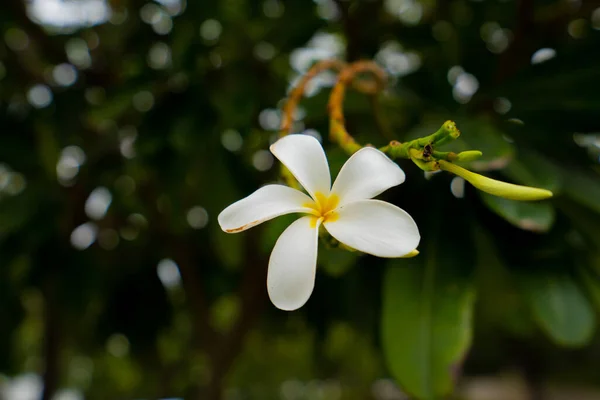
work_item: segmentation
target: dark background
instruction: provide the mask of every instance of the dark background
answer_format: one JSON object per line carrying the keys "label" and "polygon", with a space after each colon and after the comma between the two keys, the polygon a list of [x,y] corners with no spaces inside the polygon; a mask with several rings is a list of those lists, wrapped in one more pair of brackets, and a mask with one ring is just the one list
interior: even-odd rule
{"label": "dark background", "polygon": [[[456,399],[600,399],[600,339],[596,332],[600,302],[600,5],[597,1],[271,0],[163,0],[158,2],[133,0],[2,0],[0,10],[0,399],[49,399],[128,399],[173,397],[195,399],[403,399],[397,384],[417,399],[447,398],[457,381]],[[447,119],[456,121],[463,135],[447,150],[480,149],[485,157],[467,167],[494,178],[552,189],[556,197],[541,203],[518,203],[484,195],[445,172],[428,177],[409,161],[400,161],[408,181],[383,196],[412,214],[423,235],[419,258],[387,261],[321,245],[315,293],[303,308],[290,314],[276,309],[267,299],[265,279],[269,251],[289,220],[283,217],[241,234],[226,235],[215,221],[220,210],[277,177],[279,169],[267,149],[277,135],[282,102],[291,86],[317,59],[374,59],[390,73],[389,87],[377,97],[349,92],[345,105],[348,130],[362,142],[379,145],[433,133]],[[320,133],[334,172],[348,157],[327,139],[327,99],[336,75],[323,73],[307,89],[293,132]]]}

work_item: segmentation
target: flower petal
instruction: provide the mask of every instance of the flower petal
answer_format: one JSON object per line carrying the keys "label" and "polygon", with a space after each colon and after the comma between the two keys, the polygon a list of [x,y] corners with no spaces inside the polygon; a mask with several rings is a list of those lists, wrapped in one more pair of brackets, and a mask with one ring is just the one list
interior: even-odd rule
{"label": "flower petal", "polygon": [[312,203],[312,199],[303,193],[299,191],[283,185],[267,185],[260,188],[250,195],[232,204],[220,213],[218,217],[218,221],[223,231],[230,233],[234,233],[246,230],[261,223],[281,215],[300,212],[307,213],[312,213],[315,211],[305,205]]}
{"label": "flower petal", "polygon": [[341,169],[332,187],[332,193],[338,194],[340,201],[340,205],[347,204],[353,201],[373,198],[389,188],[403,183],[405,179],[405,175],[402,169],[379,150],[372,148],[363,148],[351,156]]}
{"label": "flower petal", "polygon": [[302,217],[290,225],[279,237],[271,254],[269,262],[267,281],[267,287],[270,299],[276,307],[283,310],[290,311],[300,308],[309,299],[314,287],[317,257],[318,237],[318,230],[320,223],[320,219],[315,222],[315,217]]}
{"label": "flower petal", "polygon": [[378,200],[361,200],[344,205],[336,210],[337,218],[330,218],[325,221],[324,226],[333,237],[346,245],[360,251],[380,257],[403,257],[418,247],[420,239],[418,228],[411,216],[403,210],[389,203]]}
{"label": "flower petal", "polygon": [[312,136],[300,134],[293,134],[281,138],[270,147],[271,152],[286,166],[298,181],[314,199],[315,193],[319,192],[328,196],[331,186],[331,179],[327,159],[321,144]]}

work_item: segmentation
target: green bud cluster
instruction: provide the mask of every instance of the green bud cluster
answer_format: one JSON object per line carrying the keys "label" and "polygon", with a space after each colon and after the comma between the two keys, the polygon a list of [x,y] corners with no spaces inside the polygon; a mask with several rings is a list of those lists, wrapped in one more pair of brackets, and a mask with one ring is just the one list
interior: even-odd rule
{"label": "green bud cluster", "polygon": [[456,162],[471,162],[482,156],[482,152],[477,150],[469,150],[458,153],[437,151],[437,148],[455,140],[460,136],[460,132],[453,121],[446,121],[437,132],[425,137],[402,143],[395,141],[380,149],[392,158],[398,158],[411,159],[421,170],[430,171],[444,170],[455,174],[465,179],[478,189],[491,194],[509,199],[525,201],[540,200],[552,197],[552,192],[542,189],[511,184],[491,179],[481,175],[474,173],[454,164]]}

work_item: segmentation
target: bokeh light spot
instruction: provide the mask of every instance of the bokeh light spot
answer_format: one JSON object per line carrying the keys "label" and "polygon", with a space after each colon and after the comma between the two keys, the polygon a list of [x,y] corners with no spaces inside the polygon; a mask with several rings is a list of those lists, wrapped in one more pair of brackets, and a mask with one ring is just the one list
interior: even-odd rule
{"label": "bokeh light spot", "polygon": [[70,239],[72,246],[78,250],[83,250],[87,248],[93,244],[96,239],[97,230],[97,226],[91,222],[87,222],[75,228],[71,234]]}
{"label": "bokeh light spot", "polygon": [[105,0],[82,0],[74,1],[52,0],[33,0],[29,2],[27,11],[30,18],[36,23],[62,29],[65,31],[72,31],[77,28],[96,25],[106,22],[110,18],[111,14],[110,8]]}
{"label": "bokeh light spot", "polygon": [[413,0],[386,0],[384,4],[387,12],[394,16],[407,25],[418,25],[422,18],[424,11],[423,6],[420,2]]}
{"label": "bokeh light spot", "polygon": [[320,142],[322,143],[322,137],[320,133],[317,130],[313,129],[307,129],[302,132],[303,134],[314,137],[315,138]]}
{"label": "bokeh light spot", "polygon": [[86,215],[92,219],[99,220],[105,216],[112,201],[112,196],[110,192],[107,188],[103,187],[98,187],[91,192],[86,201],[84,207]]}
{"label": "bokeh light spot", "polygon": [[555,57],[556,57],[556,52],[554,49],[550,48],[542,48],[534,52],[534,53],[531,58],[531,64],[539,64],[547,61]]}
{"label": "bokeh light spot", "polygon": [[106,345],[106,349],[108,353],[115,357],[121,358],[127,356],[129,352],[130,345],[129,341],[125,335],[116,333],[110,336],[107,340]]}
{"label": "bokeh light spot", "polygon": [[494,99],[493,107],[496,112],[500,114],[505,114],[509,112],[512,106],[511,102],[506,98],[502,97],[501,97]]}
{"label": "bokeh light spot", "polygon": [[464,72],[457,76],[452,93],[456,101],[462,104],[469,102],[472,96],[476,93],[479,88],[479,82],[475,76],[471,74]]}
{"label": "bokeh light spot", "polygon": [[7,185],[3,190],[8,194],[14,196],[19,194],[23,192],[27,186],[27,182],[24,175],[18,172],[10,172],[10,178]]}
{"label": "bokeh light spot", "polygon": [[253,166],[258,170],[262,172],[269,170],[272,166],[274,161],[272,154],[266,150],[260,150],[253,154],[252,160]]}
{"label": "bokeh light spot", "polygon": [[166,35],[170,33],[173,27],[173,22],[171,17],[163,11],[161,10],[158,21],[152,24],[152,28],[154,32],[160,35]]}
{"label": "bokeh light spot", "polygon": [[263,12],[266,17],[274,19],[275,18],[280,18],[283,14],[285,9],[284,5],[282,1],[276,0],[265,0],[263,3]]}
{"label": "bokeh light spot", "polygon": [[157,274],[159,279],[163,285],[167,289],[177,287],[181,284],[181,277],[178,266],[172,259],[163,259],[158,262],[157,268]]}
{"label": "bokeh light spot", "polygon": [[70,62],[80,68],[84,69],[90,67],[92,62],[87,42],[80,38],[71,38],[66,42],[65,46],[65,50],[68,58]]}
{"label": "bokeh light spot", "polygon": [[43,380],[38,374],[28,373],[16,377],[11,380],[7,384],[0,387],[0,394],[3,399],[12,400],[36,400],[41,398],[43,389]]}
{"label": "bokeh light spot", "polygon": [[267,42],[259,42],[254,49],[254,56],[258,59],[262,61],[266,61],[271,60],[275,56],[276,52],[275,47],[271,44]]}
{"label": "bokeh light spot", "polygon": [[211,42],[218,40],[222,32],[222,26],[220,22],[214,19],[208,19],[203,22],[200,27],[200,36],[205,40]]}
{"label": "bokeh light spot", "polygon": [[154,0],[163,6],[170,16],[175,16],[179,15],[183,13],[186,7],[186,0]]}
{"label": "bokeh light spot", "polygon": [[78,73],[76,69],[73,65],[67,63],[63,63],[54,67],[52,74],[53,79],[57,84],[61,86],[66,87],[73,85],[77,79]]}
{"label": "bokeh light spot", "polygon": [[6,43],[8,47],[14,51],[22,51],[27,49],[29,45],[29,38],[26,32],[18,28],[10,28],[5,31],[4,38]]}
{"label": "bokeh light spot", "polygon": [[451,192],[455,198],[462,198],[464,197],[465,185],[465,181],[463,178],[459,177],[454,177],[451,182],[450,187]]}
{"label": "bokeh light spot", "polygon": [[332,21],[338,20],[340,17],[340,11],[335,1],[331,0],[316,0],[317,6],[317,15],[321,18],[325,20]]}
{"label": "bokeh light spot", "polygon": [[403,51],[402,46],[397,42],[391,41],[383,44],[375,59],[386,68],[391,75],[398,77],[404,76],[419,69],[421,65],[421,59],[419,55],[413,52],[407,52]]}
{"label": "bokeh light spot", "polygon": [[137,111],[142,112],[146,112],[152,109],[154,105],[154,95],[150,92],[145,90],[137,93],[133,96],[132,101],[134,107]]}
{"label": "bokeh light spot", "polygon": [[268,130],[278,130],[280,123],[280,114],[279,110],[275,109],[266,109],[261,111],[259,115],[259,123],[263,129]]}
{"label": "bokeh light spot", "polygon": [[209,216],[207,212],[203,207],[199,206],[195,206],[188,210],[186,217],[188,223],[192,228],[197,229],[202,229],[208,224]]}
{"label": "bokeh light spot", "polygon": [[41,84],[37,84],[30,88],[27,94],[27,98],[29,103],[34,107],[40,109],[48,107],[52,103],[53,95],[49,87],[45,85]]}
{"label": "bokeh light spot", "polygon": [[79,146],[67,146],[62,151],[56,166],[57,177],[60,183],[64,184],[68,184],[71,180],[77,176],[80,167],[85,163],[86,159],[84,151]]}
{"label": "bokeh light spot", "polygon": [[567,30],[570,36],[576,39],[581,39],[587,36],[588,30],[588,21],[582,18],[571,21],[568,25]]}
{"label": "bokeh light spot", "polygon": [[157,42],[150,48],[147,59],[149,66],[154,69],[163,69],[168,68],[171,64],[171,50],[169,46],[165,43],[161,42]]}
{"label": "bokeh light spot", "polygon": [[457,66],[453,66],[448,70],[447,77],[448,82],[452,85],[455,85],[458,77],[462,74],[464,73],[464,69],[460,66],[456,65]]}
{"label": "bokeh light spot", "polygon": [[232,129],[228,129],[222,133],[221,138],[221,144],[228,150],[232,152],[237,152],[242,148],[243,144],[243,139],[238,131]]}
{"label": "bokeh light spot", "polygon": [[140,16],[141,20],[147,24],[151,25],[160,21],[160,14],[163,12],[160,6],[154,3],[148,3],[141,7],[140,12]]}

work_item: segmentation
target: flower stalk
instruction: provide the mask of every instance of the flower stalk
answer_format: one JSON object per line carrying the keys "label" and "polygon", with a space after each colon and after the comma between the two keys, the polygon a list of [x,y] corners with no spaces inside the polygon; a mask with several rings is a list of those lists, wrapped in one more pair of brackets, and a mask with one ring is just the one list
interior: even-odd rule
{"label": "flower stalk", "polygon": [[[458,153],[438,151],[440,147],[457,139],[461,133],[453,121],[448,120],[435,132],[427,136],[404,142],[393,140],[378,149],[392,159],[409,159],[423,171],[434,171],[443,170],[462,177],[478,189],[487,193],[504,198],[523,201],[532,201],[546,199],[553,196],[549,190],[517,185],[499,181],[472,172],[454,163],[461,162],[472,162],[483,155],[480,150],[469,150]],[[356,141],[346,128],[343,110],[343,105],[346,89],[350,85],[359,92],[374,95],[384,89],[388,78],[385,71],[374,62],[365,60],[347,64],[337,60],[326,60],[315,64],[303,77],[291,93],[284,107],[280,135],[285,137],[290,131],[293,113],[304,92],[306,84],[319,73],[328,69],[338,70],[338,79],[331,92],[328,107],[330,123],[330,140],[350,155],[365,147]],[[287,170],[282,170],[282,174],[288,184],[297,187],[292,175]],[[364,80],[363,75],[370,77]]]}

